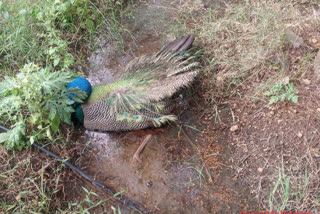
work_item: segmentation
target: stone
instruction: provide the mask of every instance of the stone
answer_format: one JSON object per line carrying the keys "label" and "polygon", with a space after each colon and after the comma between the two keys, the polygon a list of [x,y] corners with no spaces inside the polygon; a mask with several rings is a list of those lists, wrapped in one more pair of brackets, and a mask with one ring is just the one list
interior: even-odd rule
{"label": "stone", "polygon": [[234,132],[238,130],[239,129],[238,125],[233,125],[230,129],[231,132]]}
{"label": "stone", "polygon": [[310,83],[310,80],[306,79],[304,79],[302,80],[305,85],[310,85],[311,81]]}

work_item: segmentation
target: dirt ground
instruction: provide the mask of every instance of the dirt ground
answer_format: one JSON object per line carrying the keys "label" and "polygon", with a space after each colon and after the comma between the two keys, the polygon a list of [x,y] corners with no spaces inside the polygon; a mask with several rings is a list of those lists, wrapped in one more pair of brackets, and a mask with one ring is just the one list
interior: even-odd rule
{"label": "dirt ground", "polygon": [[[278,75],[282,65],[276,64],[269,69],[254,71],[248,74],[249,78],[235,89],[236,94],[228,98],[222,97],[214,109],[208,99],[211,93],[219,94],[223,89],[214,86],[208,92],[208,83],[205,78],[197,80],[192,88],[181,92],[187,100],[176,111],[188,135],[196,146],[191,145],[187,138],[176,125],[169,125],[154,135],[142,154],[142,163],[134,163],[131,158],[135,150],[143,139],[143,134],[131,133],[120,135],[114,135],[86,132],[79,138],[79,145],[90,141],[89,152],[82,153],[80,164],[91,175],[140,204],[148,211],[156,213],[237,213],[241,211],[252,212],[256,211],[289,209],[302,211],[319,210],[318,204],[309,202],[318,200],[309,190],[319,191],[319,182],[318,178],[319,170],[319,82],[314,73],[312,63],[307,63],[302,71],[297,72],[304,61],[304,56],[309,52],[313,57],[319,48],[316,38],[320,38],[319,31],[306,31],[298,36],[304,41],[304,45],[298,49],[289,43],[283,47],[287,54],[284,71],[298,90],[298,104],[287,101],[270,105],[264,100],[259,99],[255,90],[270,78],[284,78],[286,75]],[[98,52],[90,57],[91,65],[88,76],[93,83],[113,81],[126,63],[134,57],[154,52],[167,42],[174,38],[167,27],[174,22],[175,8],[167,1],[159,0],[157,1],[144,1],[136,9],[131,20],[126,21],[128,28],[134,33],[136,40],[127,43],[127,54],[120,54],[114,50],[111,44],[107,44]],[[204,1],[204,7],[222,7],[223,4],[212,4]],[[129,213],[133,211],[124,206],[120,206],[123,213]]]}
{"label": "dirt ground", "polygon": [[[290,192],[298,200],[297,192],[304,194],[313,189],[318,193],[319,187],[313,185],[318,185],[319,165],[319,153],[320,149],[319,144],[319,109],[319,81],[314,73],[313,66],[307,66],[303,72],[297,74],[292,79],[298,90],[299,99],[297,104],[290,102],[283,102],[270,106],[261,101],[244,98],[240,100],[235,98],[231,101],[231,105],[234,112],[239,130],[231,134],[232,144],[234,147],[232,160],[234,172],[249,186],[252,191],[259,199],[260,203],[267,207],[270,203],[269,193],[264,190],[272,190],[275,186],[275,182],[279,179],[285,181],[287,178],[292,184]],[[291,73],[295,72],[295,65],[301,63],[302,52],[307,50],[297,50],[289,48],[290,53],[286,72]],[[255,79],[239,90],[247,92],[251,90],[258,84],[277,72],[276,67],[274,71],[270,70],[259,73]],[[308,211],[314,209],[319,211],[319,207],[314,204],[300,202],[301,207],[296,207],[296,209]],[[277,197],[284,197],[283,187],[278,187],[277,193]],[[311,195],[308,201],[320,200]],[[310,44],[311,51],[317,49],[314,45]],[[319,32],[314,32],[317,36],[319,39]],[[304,182],[303,188],[298,186]],[[303,35],[306,40],[308,35]]]}

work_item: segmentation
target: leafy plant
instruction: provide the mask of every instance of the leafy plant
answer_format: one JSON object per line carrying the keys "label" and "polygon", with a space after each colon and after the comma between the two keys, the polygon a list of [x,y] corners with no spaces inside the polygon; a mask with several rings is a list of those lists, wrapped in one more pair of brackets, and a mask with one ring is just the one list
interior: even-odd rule
{"label": "leafy plant", "polygon": [[[42,68],[32,63],[24,66],[15,77],[5,77],[4,81],[0,82],[0,117],[12,125],[9,132],[0,134],[0,143],[6,142],[7,149],[18,149],[20,150],[38,140],[46,138],[52,140],[52,135],[57,132],[61,122],[71,123],[71,114],[74,110],[71,105],[75,102],[80,102],[86,98],[86,93],[77,88],[66,90],[66,84],[70,82],[76,76],[70,72],[49,72],[49,68]],[[73,100],[69,99],[68,95],[72,96]],[[77,97],[72,95],[77,93]]]}
{"label": "leafy plant", "polygon": [[264,95],[270,97],[269,103],[268,104],[270,105],[279,101],[284,101],[286,100],[294,102],[292,103],[297,103],[298,100],[297,91],[294,87],[292,82],[291,82],[287,84],[279,83],[277,83],[273,85],[270,86],[268,90],[264,93]]}

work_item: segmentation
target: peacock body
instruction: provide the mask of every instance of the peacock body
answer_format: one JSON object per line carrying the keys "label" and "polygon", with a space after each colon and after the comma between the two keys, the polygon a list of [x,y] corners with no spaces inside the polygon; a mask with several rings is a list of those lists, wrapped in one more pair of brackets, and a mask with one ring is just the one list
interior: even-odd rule
{"label": "peacock body", "polygon": [[180,89],[187,86],[192,82],[199,72],[199,63],[194,61],[193,57],[185,56],[184,51],[190,48],[194,39],[194,35],[188,35],[172,42],[157,53],[146,55],[131,61],[126,67],[120,80],[107,84],[101,84],[92,87],[92,91],[85,103],[81,105],[84,118],[83,122],[86,129],[100,131],[126,131],[137,130],[154,127],[158,127],[169,121],[174,121],[178,118],[170,113],[173,107],[172,96]]}

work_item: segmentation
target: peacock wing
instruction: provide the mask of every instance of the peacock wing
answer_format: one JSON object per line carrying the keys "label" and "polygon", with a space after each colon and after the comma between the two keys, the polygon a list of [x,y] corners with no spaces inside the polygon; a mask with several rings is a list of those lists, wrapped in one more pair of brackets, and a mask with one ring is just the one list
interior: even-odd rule
{"label": "peacock wing", "polygon": [[[192,56],[181,55],[181,51],[180,53],[169,51],[164,52],[160,50],[159,52],[151,55],[147,55],[130,62],[126,68],[126,73],[125,79],[133,79],[137,86],[144,87],[142,91],[143,95],[143,99],[147,101],[158,101],[171,96],[175,93],[181,88],[187,86],[192,82],[199,72],[199,62],[195,62]],[[136,87],[131,89],[136,90]]]}
{"label": "peacock wing", "polygon": [[141,57],[128,64],[125,71],[125,76],[120,80],[111,84],[94,86],[93,91],[87,103],[91,103],[103,100],[110,114],[116,115],[117,121],[138,122],[148,120],[153,122],[155,126],[159,126],[165,122],[177,119],[172,115],[163,115],[164,110],[167,106],[165,100],[170,97],[182,87],[189,85],[199,72],[199,62],[193,62],[193,58],[182,56],[177,53],[160,51],[158,53]]}

